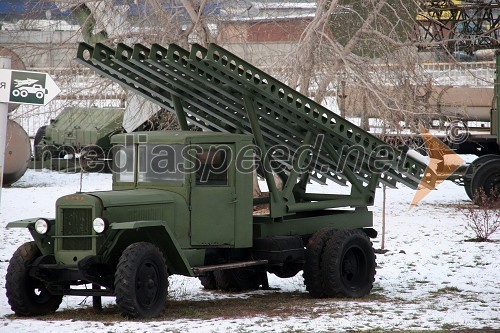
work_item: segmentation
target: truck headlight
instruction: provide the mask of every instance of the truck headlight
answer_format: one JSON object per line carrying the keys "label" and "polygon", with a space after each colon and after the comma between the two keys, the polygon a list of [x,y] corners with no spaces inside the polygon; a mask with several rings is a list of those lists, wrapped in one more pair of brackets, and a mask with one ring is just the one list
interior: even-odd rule
{"label": "truck headlight", "polygon": [[47,220],[43,219],[38,219],[35,223],[35,229],[37,233],[42,234],[42,235],[47,233],[49,229],[49,224]]}
{"label": "truck headlight", "polygon": [[93,228],[95,232],[99,234],[104,232],[107,229],[108,225],[108,221],[102,218],[98,217],[94,219],[93,224]]}

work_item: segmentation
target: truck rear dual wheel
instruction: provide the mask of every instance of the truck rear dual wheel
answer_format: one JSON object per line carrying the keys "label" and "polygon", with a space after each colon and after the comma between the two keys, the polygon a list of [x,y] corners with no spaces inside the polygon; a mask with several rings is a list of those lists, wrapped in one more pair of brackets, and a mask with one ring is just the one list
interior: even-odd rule
{"label": "truck rear dual wheel", "polygon": [[123,252],[119,260],[115,274],[115,288],[116,302],[122,314],[127,317],[132,318],[140,318],[157,317],[162,313],[166,305],[166,301],[168,293],[168,272],[162,252],[155,245],[145,242],[138,242],[127,247]]}
{"label": "truck rear dual wheel", "polygon": [[325,229],[321,229],[315,232],[308,241],[305,252],[305,263],[303,272],[304,282],[307,290],[312,297],[321,298],[326,296],[324,290],[321,279],[321,260],[325,247],[326,243],[335,230],[326,227]]}
{"label": "truck rear dual wheel", "polygon": [[325,245],[325,249],[321,259],[321,275],[324,291],[326,297],[349,297],[356,298],[365,296],[370,292],[373,286],[376,265],[375,260],[375,254],[370,239],[362,230],[339,230],[335,232]]}
{"label": "truck rear dual wheel", "polygon": [[351,297],[356,298],[365,296],[370,292],[373,286],[376,265],[375,260],[375,255],[370,238],[361,230],[356,229],[350,230],[334,230],[322,229],[312,236],[306,249],[306,263],[304,269],[304,277],[306,288],[313,297]]}
{"label": "truck rear dual wheel", "polygon": [[59,307],[62,301],[63,296],[59,295],[54,295],[49,292],[44,282],[28,275],[32,263],[42,254],[36,244],[32,241],[22,245],[17,249],[9,263],[6,276],[6,294],[11,308],[16,315],[25,316],[32,316],[45,315],[56,311]]}

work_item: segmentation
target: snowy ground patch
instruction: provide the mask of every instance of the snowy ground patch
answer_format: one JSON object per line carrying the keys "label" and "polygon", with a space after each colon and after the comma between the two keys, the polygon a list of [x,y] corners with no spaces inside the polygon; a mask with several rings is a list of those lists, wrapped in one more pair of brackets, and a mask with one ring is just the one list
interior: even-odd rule
{"label": "snowy ground patch", "polygon": [[[370,296],[360,300],[315,300],[308,296],[303,285],[301,273],[291,279],[280,279],[270,274],[270,283],[277,291],[257,291],[246,293],[205,292],[197,279],[174,276],[170,277],[170,299],[164,318],[150,321],[132,321],[121,318],[116,309],[112,298],[105,298],[106,311],[101,314],[93,314],[90,300],[82,305],[83,297],[66,297],[59,311],[53,316],[29,319],[13,316],[5,295],[5,275],[9,260],[16,248],[31,238],[26,230],[8,230],[0,228],[0,332],[94,332],[98,331],[115,332],[253,332],[257,331],[290,332],[302,331],[315,332],[380,329],[387,330],[500,328],[500,235],[493,236],[495,241],[486,243],[468,242],[474,235],[466,226],[465,218],[456,208],[457,204],[468,200],[463,190],[450,182],[445,182],[415,207],[409,211],[414,192],[408,188],[388,189],[386,248],[390,251],[376,256],[378,265],[375,286]],[[53,217],[57,197],[80,190],[80,175],[28,170],[24,177],[11,187],[1,190],[0,222],[4,227],[8,221],[39,216]],[[106,190],[111,188],[111,176],[102,174],[84,174],[82,181],[82,191]],[[373,209],[375,217],[375,228],[380,232],[382,197],[380,190]],[[327,186],[313,185],[317,192],[327,192]],[[374,248],[380,248],[380,237],[374,241]]]}

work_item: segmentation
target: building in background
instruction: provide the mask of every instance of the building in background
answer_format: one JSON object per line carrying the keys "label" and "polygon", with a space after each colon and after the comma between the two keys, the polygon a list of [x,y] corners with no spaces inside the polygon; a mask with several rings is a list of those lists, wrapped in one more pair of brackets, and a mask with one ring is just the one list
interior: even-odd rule
{"label": "building in background", "polygon": [[[290,1],[271,0],[267,1],[240,1],[215,0],[208,1],[203,13],[208,19],[213,39],[252,63],[262,66],[271,66],[285,53],[291,52],[315,14],[316,4],[314,0]],[[28,68],[68,68],[75,55],[77,42],[82,41],[77,23],[70,10],[62,10],[52,1],[28,0],[20,1],[0,0],[0,46],[14,51],[21,57]],[[127,9],[121,12],[138,29],[149,29],[144,24],[145,20],[141,19],[147,16],[150,10],[139,2],[123,0],[114,4]],[[180,26],[187,26],[188,20],[186,12],[180,1],[164,2],[163,8],[170,14],[174,16]],[[197,39],[190,39],[192,43]]]}

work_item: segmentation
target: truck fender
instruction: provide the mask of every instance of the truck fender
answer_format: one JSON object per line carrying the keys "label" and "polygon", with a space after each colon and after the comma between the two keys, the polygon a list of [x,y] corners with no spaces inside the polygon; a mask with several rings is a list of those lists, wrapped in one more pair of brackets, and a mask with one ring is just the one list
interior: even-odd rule
{"label": "truck fender", "polygon": [[46,218],[36,217],[38,218],[33,218],[20,220],[9,222],[6,227],[7,229],[16,228],[28,228],[33,225],[34,228],[34,223],[39,219],[44,219],[48,221],[50,222],[48,223],[52,223],[56,220],[50,218]]}
{"label": "truck fender", "polygon": [[187,276],[195,276],[188,261],[174,235],[166,221],[157,220],[151,221],[139,221],[116,223],[110,224],[111,233],[115,234],[109,246],[105,246],[102,254],[104,258],[109,257],[116,248],[123,250],[129,245],[134,242],[144,240],[144,237],[137,237],[139,234],[143,236],[146,234],[150,242],[156,245],[163,252],[169,271],[174,274],[179,274]]}
{"label": "truck fender", "polygon": [[[37,217],[38,218],[33,218],[14,221],[8,223],[6,227],[7,229],[16,228],[26,228],[30,233],[33,239],[43,255],[53,254],[54,250],[53,244],[52,240],[55,233],[55,219],[51,218],[47,218]],[[40,219],[43,219],[47,221],[49,225],[49,229],[47,233],[42,235],[35,231],[35,222]]]}
{"label": "truck fender", "polygon": [[376,230],[372,228],[362,228],[361,230],[370,238],[376,238],[378,234]]}

